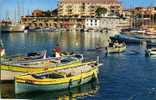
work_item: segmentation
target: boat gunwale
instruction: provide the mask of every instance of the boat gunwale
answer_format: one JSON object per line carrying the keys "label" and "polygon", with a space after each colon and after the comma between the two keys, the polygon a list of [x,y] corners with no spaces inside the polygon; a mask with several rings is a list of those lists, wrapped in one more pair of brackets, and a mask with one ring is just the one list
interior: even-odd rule
{"label": "boat gunwale", "polygon": [[[24,82],[23,82],[16,80],[16,83],[26,84],[37,85],[42,85],[40,86],[49,85],[55,85],[62,84],[69,83],[69,81],[57,83],[53,83],[45,84],[33,83],[35,81],[32,81],[32,83]],[[70,80],[71,78],[72,80],[72,82],[81,80],[79,79],[77,79],[73,80],[72,78],[74,78],[78,76],[73,76],[69,78],[65,78],[69,80]],[[85,79],[91,77],[93,75],[88,75],[85,77],[82,78]],[[26,81],[30,81],[32,80],[28,80]],[[48,80],[47,82],[49,82]],[[94,68],[94,70],[95,70],[95,69]],[[90,71],[89,70],[89,72],[90,72]],[[80,73],[80,75],[81,75],[81,74]],[[57,80],[58,80],[58,79],[57,78]],[[63,80],[64,80],[64,79],[63,78]]]}
{"label": "boat gunwale", "polygon": [[[78,61],[78,62],[73,63],[69,64],[66,64],[62,66],[58,66],[51,68],[49,68],[46,72],[56,71],[56,70],[65,69],[72,68],[76,66],[84,65],[93,63],[97,63],[97,61],[84,62],[84,63]],[[25,74],[18,75],[15,77],[22,76],[29,75],[31,74],[29,73],[23,73]],[[46,71],[40,71],[42,72],[38,72],[30,73],[32,74],[36,74],[43,73]],[[98,65],[101,66],[101,64]],[[43,70],[45,68],[44,66]],[[75,66],[75,64],[76,64],[76,65]],[[56,68],[57,69],[55,69],[55,68]]]}
{"label": "boat gunwale", "polygon": [[[67,81],[72,79],[72,81],[76,81],[81,79],[79,77],[77,80],[77,76],[78,77],[86,76],[82,78],[85,79],[83,78],[87,78],[91,76],[90,72],[91,74],[93,72],[95,75],[95,70],[97,74],[98,72],[97,71],[99,67],[98,65],[96,66],[93,68],[85,72],[79,73],[78,75],[74,75],[69,77],[60,78],[54,79],[47,78],[43,79],[35,79],[37,78],[29,79],[18,78],[16,77],[15,79],[16,83],[23,83],[27,84],[42,85],[47,85],[48,82],[50,82],[49,85],[52,84],[50,85],[56,84],[60,84],[69,83],[69,81]],[[61,80],[68,80],[65,82],[54,83],[58,80],[61,81],[59,80],[63,81]],[[26,83],[29,81],[30,81],[30,83]],[[41,84],[41,82],[43,83],[45,84]]]}

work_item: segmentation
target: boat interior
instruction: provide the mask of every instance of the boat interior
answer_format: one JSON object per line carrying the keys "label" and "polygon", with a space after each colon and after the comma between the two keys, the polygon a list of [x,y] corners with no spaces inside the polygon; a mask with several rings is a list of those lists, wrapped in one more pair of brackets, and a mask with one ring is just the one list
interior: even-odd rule
{"label": "boat interior", "polygon": [[97,66],[97,64],[95,63],[90,63],[92,64],[87,64],[79,66],[72,68],[61,69],[54,72],[47,72],[35,74],[32,74],[32,78],[33,77],[37,79],[41,79],[48,78],[55,79],[60,78],[69,77],[81,74],[82,73],[90,71],[91,69]]}
{"label": "boat interior", "polygon": [[11,62],[13,61],[9,62],[5,62],[2,64],[7,65],[19,66],[24,67],[43,67],[47,66],[45,67],[55,66],[59,64],[59,65],[63,65],[69,63],[73,63],[71,62],[75,61],[79,59],[72,57],[64,57],[60,60],[59,60],[55,58],[40,59],[33,60],[23,61],[18,62],[20,61],[15,62],[17,61]]}

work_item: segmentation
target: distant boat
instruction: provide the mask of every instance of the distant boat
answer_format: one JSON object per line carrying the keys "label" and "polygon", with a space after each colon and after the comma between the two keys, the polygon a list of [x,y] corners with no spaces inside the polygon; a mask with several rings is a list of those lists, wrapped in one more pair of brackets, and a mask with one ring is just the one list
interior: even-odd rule
{"label": "distant boat", "polygon": [[148,56],[155,56],[156,58],[156,48],[149,48],[151,49],[147,49],[145,52],[145,55]]}
{"label": "distant boat", "polygon": [[125,43],[120,43],[116,42],[118,43],[114,43],[110,44],[107,48],[106,46],[106,52],[107,54],[112,53],[120,53],[126,51],[126,47],[127,48]]}
{"label": "distant boat", "polygon": [[28,32],[57,32],[58,30],[54,28],[36,28],[32,29],[28,28],[27,31]]}
{"label": "distant boat", "polygon": [[134,34],[134,37],[140,39],[156,39],[156,35],[152,35],[142,34]]}
{"label": "distant boat", "polygon": [[148,35],[156,35],[156,30],[152,29],[150,31],[150,29],[145,33]]}
{"label": "distant boat", "polygon": [[1,25],[1,31],[2,33],[13,32],[24,32],[25,28],[25,25],[23,24],[18,23],[14,24],[10,21],[3,21],[0,23]]}
{"label": "distant boat", "polygon": [[130,35],[123,34],[119,34],[117,35],[116,35],[112,37],[110,37],[113,41],[117,41],[116,40],[120,42],[130,43],[134,43],[139,44],[143,41],[142,40]]}
{"label": "distant boat", "polygon": [[98,71],[100,64],[99,64],[95,62],[88,62],[86,63],[82,63],[81,65],[75,66],[71,68],[70,68],[55,70],[55,72],[50,71],[46,71],[41,73],[30,74],[20,75],[16,76],[15,81],[15,93],[29,92],[41,90],[42,91],[47,91],[58,90],[69,89],[74,87],[79,86],[86,83],[90,81],[94,78],[97,78],[98,74]]}
{"label": "distant boat", "polygon": [[122,31],[123,33],[134,34],[145,34],[146,32],[146,30],[140,29],[136,29],[131,28],[127,29],[123,29]]}

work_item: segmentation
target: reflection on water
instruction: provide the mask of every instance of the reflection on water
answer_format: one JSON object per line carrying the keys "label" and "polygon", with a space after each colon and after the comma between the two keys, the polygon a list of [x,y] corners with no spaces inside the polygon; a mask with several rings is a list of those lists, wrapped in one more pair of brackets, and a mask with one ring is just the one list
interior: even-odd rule
{"label": "reflection on water", "polygon": [[88,33],[70,32],[60,32],[58,33],[22,33],[6,34],[2,34],[2,40],[6,49],[7,54],[9,55],[25,53],[29,52],[42,50],[47,49],[49,54],[51,54],[52,49],[55,48],[55,47],[58,43],[60,47],[64,50],[72,51],[71,50],[81,51],[90,49],[94,49],[98,47],[105,47],[108,43],[108,36],[103,33]]}
{"label": "reflection on water", "polygon": [[0,84],[1,90],[1,97],[4,98],[9,98],[7,99],[15,97],[14,92],[14,84],[12,83],[2,83]]}
{"label": "reflection on water", "polygon": [[[107,42],[106,39],[107,37],[103,34],[105,33],[88,33],[70,32],[62,32],[58,33],[19,33],[5,34],[1,34],[2,38],[6,51],[7,55],[12,55],[23,54],[34,51],[38,51],[46,49],[50,55],[52,53],[52,49],[56,47],[57,43],[63,49],[61,50],[76,51],[84,51],[90,49],[94,49],[98,46],[102,47],[106,45],[107,44],[103,42]],[[75,98],[84,96],[95,95],[95,94],[97,90],[97,86],[94,82],[83,85],[83,86],[80,87],[71,89],[72,90],[46,92],[29,93],[27,94],[14,95],[14,83],[8,84],[5,83],[0,85],[4,88],[2,88],[2,92],[1,94],[3,98],[27,98],[25,99],[32,98],[36,99],[45,98]]]}
{"label": "reflection on water", "polygon": [[14,90],[13,85],[15,84],[8,83],[4,85],[5,84],[0,85],[4,88],[2,88],[2,94],[1,92],[2,98],[10,98],[25,99],[30,99],[43,100],[56,99],[60,100],[60,99],[62,100],[67,99],[67,100],[69,99],[73,100],[71,99],[81,98],[85,98],[85,96],[92,96],[96,95],[97,90],[98,92],[99,86],[96,80],[95,80],[93,81],[92,81],[86,84],[79,86],[81,87],[76,87],[69,90],[70,89],[58,91],[46,91],[48,92],[39,91],[28,93],[24,93],[16,95],[14,94]]}
{"label": "reflection on water", "polygon": [[[2,38],[4,45],[7,50],[8,55],[20,53],[24,53],[34,51],[46,49],[51,53],[51,51],[58,43],[63,50],[71,50],[80,51],[87,57],[91,58],[96,58],[96,56],[100,56],[100,62],[104,63],[100,68],[99,80],[100,90],[97,85],[86,85],[81,88],[75,88],[69,91],[68,90],[55,92],[41,92],[26,94],[14,95],[14,84],[1,84],[3,97],[8,98],[29,98],[47,100],[53,100],[53,98],[66,98],[64,97],[70,98],[74,97],[78,99],[80,93],[80,99],[91,100],[156,100],[156,58],[147,58],[144,56],[145,52],[145,46],[133,45],[127,45],[127,49],[126,52],[119,54],[111,54],[108,56],[106,56],[102,49],[101,51],[98,50],[94,50],[90,52],[88,49],[94,49],[99,46],[104,47],[107,43],[107,36],[103,33],[73,33],[64,32],[62,33],[40,33],[16,34],[2,34]],[[87,93],[87,97],[81,94]],[[94,86],[96,88],[88,88]],[[88,96],[93,94],[95,96]],[[94,90],[96,92],[90,92]],[[98,93],[97,90],[98,89]]]}

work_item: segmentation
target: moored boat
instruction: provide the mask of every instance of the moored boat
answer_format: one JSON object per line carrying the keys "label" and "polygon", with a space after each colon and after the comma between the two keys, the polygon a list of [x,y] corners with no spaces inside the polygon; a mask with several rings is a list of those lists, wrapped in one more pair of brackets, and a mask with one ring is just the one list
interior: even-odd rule
{"label": "moored boat", "polygon": [[3,63],[8,62],[6,63],[12,62],[16,62],[29,61],[39,59],[45,59],[47,56],[47,52],[48,51],[44,50],[43,51],[31,52],[25,55],[17,55],[9,56],[5,56],[2,61],[2,63],[5,62]]}
{"label": "moored boat", "polygon": [[[85,96],[92,96],[96,95],[96,94],[98,91],[100,87],[99,88],[98,80],[94,80],[90,82],[89,82],[78,87],[75,87],[70,89],[55,91],[56,92],[52,91],[44,91],[44,94],[43,91],[36,91],[29,93],[30,92],[26,93],[22,93],[16,94],[16,98],[21,98],[30,97],[26,99],[34,99],[34,98],[38,100],[38,99],[42,98],[46,98],[44,97],[47,96],[49,97],[45,99],[63,100],[68,100],[72,99],[70,98],[75,99],[83,97],[82,98]],[[32,93],[34,94],[32,97]],[[37,95],[40,94],[40,96]]]}
{"label": "moored boat", "polygon": [[120,53],[126,51],[126,47],[127,48],[125,43],[120,43],[116,42],[118,43],[114,43],[110,44],[107,48],[106,46],[106,52],[107,54],[112,53]]}
{"label": "moored boat", "polygon": [[156,48],[152,48],[145,50],[145,55],[148,56],[156,56]]}
{"label": "moored boat", "polygon": [[2,63],[1,66],[1,80],[13,80],[16,74],[17,75],[22,73],[26,73],[41,72],[47,70],[55,70],[61,68],[66,68],[68,66],[72,66],[76,65],[81,64],[81,61],[78,59],[74,57],[64,57],[60,59],[59,60],[55,58],[50,58],[42,59],[32,60],[26,61],[16,62]]}
{"label": "moored boat", "polygon": [[94,78],[97,78],[98,74],[98,69],[100,65],[95,61],[96,62],[91,62],[83,63],[80,65],[75,66],[71,68],[60,69],[53,71],[47,71],[40,73],[31,74],[17,75],[15,79],[15,93],[29,92],[41,90],[42,91],[57,90],[61,90],[70,88],[74,87],[79,86],[90,81]]}
{"label": "moored boat", "polygon": [[116,41],[127,43],[133,43],[131,44],[135,43],[133,44],[139,44],[143,41],[142,40],[132,36],[133,35],[123,34],[120,34],[116,35],[112,37],[111,38],[110,36],[111,40]]}
{"label": "moored boat", "polygon": [[24,32],[25,28],[25,25],[24,24],[16,23],[14,24],[10,21],[7,20],[5,21],[0,22],[1,26],[1,30],[0,30],[2,33],[15,32]]}

